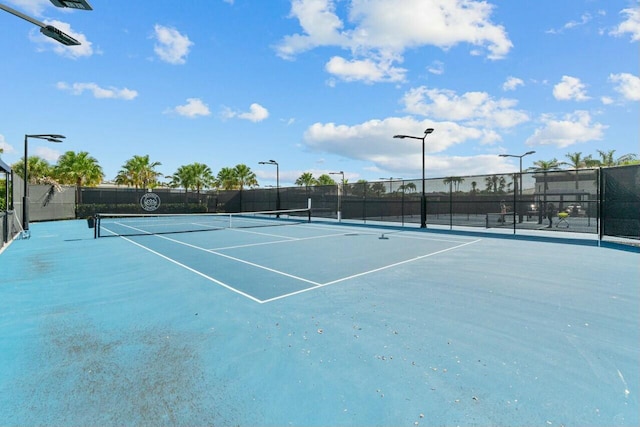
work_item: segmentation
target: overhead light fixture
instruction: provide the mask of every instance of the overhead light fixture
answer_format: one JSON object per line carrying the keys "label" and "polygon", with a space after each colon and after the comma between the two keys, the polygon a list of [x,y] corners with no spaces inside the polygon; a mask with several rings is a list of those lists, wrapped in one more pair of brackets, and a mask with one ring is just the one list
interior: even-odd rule
{"label": "overhead light fixture", "polygon": [[80,42],[55,27],[49,25],[45,25],[47,26],[41,27],[40,32],[46,36],[51,38],[67,46],[76,46],[81,44]]}
{"label": "overhead light fixture", "polygon": [[52,4],[58,7],[65,8],[69,8],[85,10],[93,10],[92,6],[85,0],[50,0]]}

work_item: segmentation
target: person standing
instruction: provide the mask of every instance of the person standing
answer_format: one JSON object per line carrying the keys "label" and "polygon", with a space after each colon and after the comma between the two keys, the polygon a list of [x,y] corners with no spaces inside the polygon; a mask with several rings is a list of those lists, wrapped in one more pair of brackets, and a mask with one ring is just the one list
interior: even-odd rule
{"label": "person standing", "polygon": [[552,228],[553,222],[553,218],[555,214],[555,207],[553,203],[549,202],[546,207],[546,215],[549,221],[547,228]]}

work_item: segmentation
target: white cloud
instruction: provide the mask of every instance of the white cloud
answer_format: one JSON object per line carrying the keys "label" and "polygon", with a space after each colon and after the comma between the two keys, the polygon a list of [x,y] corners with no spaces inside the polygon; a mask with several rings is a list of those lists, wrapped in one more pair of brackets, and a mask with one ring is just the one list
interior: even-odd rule
{"label": "white cloud", "polygon": [[407,112],[437,119],[465,122],[467,125],[488,127],[509,128],[529,120],[527,113],[513,108],[517,105],[517,100],[509,99],[494,99],[485,92],[468,92],[459,96],[454,91],[442,89],[430,89],[424,86],[412,89],[405,94],[403,100]]}
{"label": "white cloud", "polygon": [[370,59],[358,60],[347,60],[338,56],[334,56],[329,61],[325,67],[329,73],[346,81],[353,81],[360,80],[368,83],[388,81],[392,82],[403,81],[406,73],[405,69],[393,67],[389,62],[376,62]]}
{"label": "white cloud", "polygon": [[433,63],[427,67],[427,71],[430,73],[437,75],[442,75],[444,72],[444,63],[440,62],[442,61],[435,61],[431,62]]}
{"label": "white cloud", "polygon": [[188,98],[186,104],[177,106],[174,108],[166,111],[165,113],[175,113],[182,116],[190,118],[195,118],[199,116],[207,116],[211,114],[208,107],[201,99],[197,98]]}
{"label": "white cloud", "polygon": [[154,48],[155,53],[159,56],[161,60],[173,64],[184,64],[191,47],[193,44],[186,35],[183,35],[175,29],[157,24],[154,27],[154,37],[156,41]]}
{"label": "white cloud", "polygon": [[603,96],[601,98],[601,102],[605,105],[609,105],[614,103],[614,101],[611,97]]}
{"label": "white cloud", "polygon": [[91,43],[84,34],[73,31],[68,23],[55,20],[44,20],[45,25],[51,25],[80,42],[82,44],[75,46],[66,46],[55,40],[40,33],[39,29],[35,28],[30,31],[29,36],[31,41],[38,44],[40,50],[51,50],[61,56],[73,59],[92,56],[95,53]]}
{"label": "white cloud", "polygon": [[[42,158],[51,163],[55,163],[62,154],[59,150],[52,148],[49,146],[37,146],[29,152],[29,157],[34,156],[38,156]],[[33,154],[30,154],[32,150]]]}
{"label": "white cloud", "polygon": [[268,118],[269,114],[268,110],[259,104],[255,103],[252,103],[248,112],[244,112],[234,111],[229,108],[225,108],[222,113],[222,117],[226,119],[233,118],[238,118],[248,120],[254,122],[259,122],[264,120]]}
{"label": "white cloud", "polygon": [[585,25],[592,20],[592,16],[588,13],[584,13],[580,18],[580,20],[578,21],[573,20],[566,23],[559,29],[552,29],[545,31],[549,34],[559,34],[566,30],[570,30],[577,27]]}
{"label": "white cloud", "polygon": [[120,89],[114,87],[104,88],[101,87],[95,83],[77,83],[69,84],[65,82],[58,82],[55,86],[59,89],[68,91],[75,95],[80,95],[85,91],[90,91],[95,98],[104,98],[117,99],[132,100],[137,97],[138,93],[137,91],[126,88]]}
{"label": "white cloud", "polygon": [[603,131],[608,127],[599,123],[592,123],[590,114],[586,111],[579,110],[558,119],[551,115],[543,115],[541,119],[543,127],[536,130],[532,136],[527,139],[526,144],[531,146],[542,145],[552,145],[558,148],[564,148],[577,143],[603,139]]}
{"label": "white cloud", "polygon": [[49,0],[11,0],[10,2],[17,6],[20,10],[36,16],[41,16],[45,8],[53,6]]}
{"label": "white cloud", "polygon": [[616,36],[622,36],[629,33],[632,41],[640,41],[640,9],[637,4],[636,7],[628,8],[629,9],[624,9],[619,13],[626,16],[626,19],[617,26],[610,34]]}
{"label": "white cloud", "polygon": [[554,97],[558,100],[566,100],[585,101],[591,98],[586,95],[585,85],[577,78],[565,75],[562,78],[561,82],[555,85],[553,91]]}
{"label": "white cloud", "polygon": [[6,154],[15,153],[16,151],[13,146],[8,143],[5,138],[4,135],[0,134],[0,149],[2,149],[3,153]]}
{"label": "white cloud", "polygon": [[522,79],[510,76],[509,76],[501,88],[505,91],[511,91],[515,90],[518,86],[524,86],[524,82]]}
{"label": "white cloud", "polygon": [[[451,122],[419,121],[412,117],[406,117],[393,117],[382,120],[372,120],[351,126],[332,123],[315,123],[305,131],[303,141],[305,146],[314,151],[333,154],[347,158],[370,162],[382,170],[395,171],[420,171],[422,162],[421,142],[414,139],[392,139],[394,134],[409,134],[422,137],[425,128],[435,127],[435,132],[427,136],[425,143],[425,152],[429,154],[442,152],[451,147],[472,140],[482,140],[488,133],[479,129],[464,126]],[[428,161],[431,166],[440,161],[440,156],[430,155]]]}
{"label": "white cloud", "polygon": [[[297,19],[302,29],[302,33],[285,36],[276,49],[279,56],[286,59],[292,59],[298,54],[322,46],[332,46],[349,50],[354,58],[348,59],[332,59],[326,66],[327,71],[348,81],[361,80],[366,82],[397,81],[404,79],[404,70],[393,66],[394,62],[402,62],[404,50],[427,45],[436,46],[446,50],[462,43],[466,43],[481,51],[490,59],[501,59],[507,55],[512,45],[503,27],[492,23],[490,19],[493,7],[485,2],[471,2],[467,0],[434,0],[427,2],[420,0],[352,0],[342,9],[349,10],[347,23],[336,12],[336,0],[292,0],[290,17]],[[420,22],[422,25],[401,25],[402,22]],[[389,71],[385,76],[381,71]]]}
{"label": "white cloud", "polygon": [[610,74],[609,79],[612,82],[616,84],[615,90],[621,94],[625,99],[633,101],[640,101],[640,77],[627,73],[620,73],[618,74]]}

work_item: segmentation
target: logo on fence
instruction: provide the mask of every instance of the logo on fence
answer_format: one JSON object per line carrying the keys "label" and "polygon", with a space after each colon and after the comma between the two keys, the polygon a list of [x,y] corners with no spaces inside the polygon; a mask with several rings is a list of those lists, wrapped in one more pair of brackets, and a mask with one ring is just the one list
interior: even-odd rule
{"label": "logo on fence", "polygon": [[160,206],[161,202],[160,197],[154,193],[150,192],[143,195],[140,201],[140,204],[143,210],[150,212],[157,210]]}

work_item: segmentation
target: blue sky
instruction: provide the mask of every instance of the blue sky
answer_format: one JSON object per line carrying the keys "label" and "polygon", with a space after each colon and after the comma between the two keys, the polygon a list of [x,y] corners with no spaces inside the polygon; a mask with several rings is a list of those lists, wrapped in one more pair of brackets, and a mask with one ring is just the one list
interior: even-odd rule
{"label": "blue sky", "polygon": [[426,143],[426,176],[433,177],[517,171],[517,159],[497,156],[536,150],[536,154],[524,158],[525,169],[537,160],[564,159],[569,152],[598,155],[596,150],[616,150],[616,155],[639,152],[640,108],[640,3],[636,0],[509,1],[433,0],[235,0],[152,1],[90,0],[93,12],[59,9],[46,0],[0,0],[4,4],[63,30],[83,44],[68,48],[42,36],[34,25],[1,11],[0,143],[4,162],[11,164],[22,158],[24,134],[57,133],[67,136],[63,145],[30,139],[29,154],[41,156],[53,163],[64,151],[86,151],[99,160],[107,179],[113,179],[123,164],[134,155],[149,155],[165,176],[174,173],[179,166],[195,162],[206,163],[213,171],[242,162],[252,168],[262,186],[275,184],[275,167],[257,163],[272,159],[279,163],[281,185],[291,185],[302,172],[322,173],[343,171],[349,182],[394,177],[409,179],[421,177],[421,142],[391,138],[396,134],[422,135],[427,126],[435,129]]}

